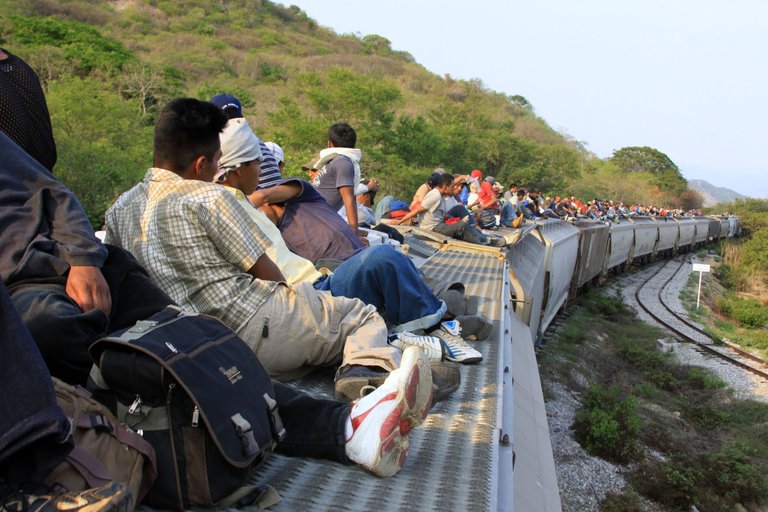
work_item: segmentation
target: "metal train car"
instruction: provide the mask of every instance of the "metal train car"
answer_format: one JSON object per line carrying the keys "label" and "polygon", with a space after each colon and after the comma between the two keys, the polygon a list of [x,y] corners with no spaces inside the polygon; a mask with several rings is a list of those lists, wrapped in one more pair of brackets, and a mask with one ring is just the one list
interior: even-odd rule
{"label": "metal train car", "polygon": [[663,256],[670,256],[675,252],[678,244],[679,234],[679,223],[670,217],[657,217],[658,225],[657,243],[654,253],[654,257]]}
{"label": "metal train car", "polygon": [[707,242],[708,238],[709,230],[710,223],[708,219],[699,217],[695,219],[696,225],[695,237],[694,239],[696,247],[700,247]]}
{"label": "metal train car", "polygon": [[610,227],[609,237],[608,252],[605,257],[604,272],[611,272],[622,271],[630,261],[635,235],[634,225],[630,222],[609,223]]}
{"label": "metal train car", "polygon": [[676,252],[684,252],[691,249],[695,244],[696,229],[697,223],[695,219],[691,218],[675,218],[673,219],[678,225],[679,232],[678,241],[676,247]]}
{"label": "metal train car", "polygon": [[[393,509],[411,510],[416,502],[420,510],[452,510],[557,512],[562,509],[534,346],[570,296],[609,273],[622,271],[631,264],[672,254],[667,247],[682,251],[698,244],[703,233],[709,234],[710,219],[689,219],[660,221],[644,217],[615,223],[582,220],[572,224],[559,220],[527,221],[518,229],[502,228],[491,233],[505,237],[507,245],[503,248],[474,245],[414,227],[396,226],[405,239],[404,251],[427,278],[442,281],[461,281],[466,287],[466,293],[478,300],[479,312],[493,324],[492,334],[485,340],[473,342],[484,358],[479,364],[461,366],[461,385],[449,398],[435,404],[423,427],[412,432],[407,464],[397,476],[386,479],[367,477],[356,468],[327,461],[274,456],[258,471],[258,477],[285,492],[283,501],[273,507],[276,511],[306,508],[322,511],[338,510],[349,501],[360,504],[360,511],[375,510],[384,501]],[[329,397],[332,392],[327,375],[307,376],[299,382],[300,387],[318,396]],[[423,486],[413,486],[414,478],[430,488],[449,487],[452,493],[422,493]],[[473,468],[471,480],[455,467]],[[729,218],[729,233],[738,233],[738,219],[734,228]],[[720,219],[712,219],[717,226],[720,237]],[[343,488],[328,482],[344,482]]]}
{"label": "metal train car", "polygon": [[708,237],[707,236],[708,241],[718,240],[720,232],[720,223],[719,219],[715,218],[709,218]]}
{"label": "metal train car", "polygon": [[579,243],[578,254],[572,282],[572,289],[580,288],[597,279],[603,273],[605,257],[609,247],[610,237],[610,227],[607,223],[594,220],[581,219],[574,224],[579,230]]}
{"label": "metal train car", "polygon": [[655,255],[658,239],[659,221],[651,217],[645,217],[637,216],[630,219],[634,226],[634,242],[630,257],[630,262],[637,261],[651,261]]}

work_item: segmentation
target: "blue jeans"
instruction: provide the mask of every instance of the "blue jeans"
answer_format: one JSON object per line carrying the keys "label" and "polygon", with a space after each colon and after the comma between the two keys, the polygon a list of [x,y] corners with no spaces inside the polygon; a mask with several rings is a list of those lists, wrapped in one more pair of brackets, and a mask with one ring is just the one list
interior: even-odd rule
{"label": "blue jeans", "polygon": [[69,438],[70,423],[57,405],[50,375],[28,331],[19,318],[2,281],[0,281],[0,350],[3,360],[3,367],[0,373],[0,469],[0,480],[10,483],[18,483],[26,481],[42,481],[59,464],[72,448]]}
{"label": "blue jeans", "polygon": [[471,243],[486,245],[488,242],[488,237],[464,221],[460,221],[452,224],[441,223],[434,227],[432,231],[448,236]]}
{"label": "blue jeans", "polygon": [[109,287],[112,300],[112,310],[109,316],[99,309],[83,313],[78,306],[66,293],[64,284],[58,280],[14,283],[10,291],[11,298],[22,320],[29,330],[51,374],[69,383],[84,385],[92,365],[92,361],[88,353],[88,347],[98,339],[113,331],[131,326],[139,320],[146,319],[174,302],[152,282],[146,272],[129,252],[113,246],[108,246],[108,256],[102,268],[102,273]]}
{"label": "blue jeans", "polygon": [[473,214],[468,211],[465,205],[457,205],[448,210],[447,215],[450,217],[457,217],[462,219],[466,217],[466,221],[469,225],[474,227],[476,225],[476,221]]}
{"label": "blue jeans", "polygon": [[513,222],[518,216],[518,210],[513,206],[511,202],[507,202],[501,207],[500,218],[500,224],[507,227],[511,227]]}
{"label": "blue jeans", "polygon": [[423,281],[410,259],[389,245],[378,245],[363,250],[343,262],[331,276],[314,284],[316,289],[330,291],[331,295],[358,298],[367,304],[374,305],[390,327],[391,332],[400,332],[408,330],[424,329],[438,324],[446,311],[446,305],[432,293]]}

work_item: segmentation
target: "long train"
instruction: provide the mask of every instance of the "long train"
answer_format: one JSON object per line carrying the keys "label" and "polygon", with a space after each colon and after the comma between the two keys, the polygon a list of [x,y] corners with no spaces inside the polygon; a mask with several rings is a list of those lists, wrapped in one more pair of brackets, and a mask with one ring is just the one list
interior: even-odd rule
{"label": "long train", "polygon": [[[407,242],[403,248],[426,277],[446,282],[462,281],[468,295],[476,297],[479,312],[495,325],[489,339],[474,342],[485,358],[478,364],[461,367],[462,386],[446,400],[436,403],[423,426],[411,433],[411,445],[404,469],[392,478],[378,479],[354,467],[318,460],[273,456],[254,474],[254,483],[270,483],[284,498],[269,510],[354,511],[402,510],[409,511],[561,511],[560,498],[534,345],[558,313],[578,291],[600,281],[603,276],[624,271],[635,262],[640,263],[696,248],[710,241],[738,236],[741,230],[737,217],[662,219],[637,217],[614,223],[581,220],[573,224],[558,220],[531,221],[516,229],[502,228],[494,233],[505,236],[507,247],[495,248],[465,243],[413,227],[397,227]],[[294,384],[320,397],[331,397],[332,373],[315,373]]]}

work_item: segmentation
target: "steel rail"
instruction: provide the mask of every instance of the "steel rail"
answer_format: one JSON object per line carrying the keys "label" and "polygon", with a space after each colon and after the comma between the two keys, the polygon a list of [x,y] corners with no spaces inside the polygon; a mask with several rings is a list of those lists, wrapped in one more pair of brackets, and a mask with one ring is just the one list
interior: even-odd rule
{"label": "steel rail", "polygon": [[[673,332],[679,338],[695,345],[705,351],[768,380],[768,372],[750,365],[740,360],[730,356],[714,348],[713,345],[720,342],[698,327],[683,319],[666,304],[661,295],[671,281],[679,272],[687,260],[683,259],[679,267],[664,283],[657,291],[658,302],[677,319],[681,320],[684,325],[691,328],[712,340],[712,344],[704,343],[686,334],[656,314],[640,300],[640,291],[663,270],[668,267],[668,261],[662,265],[635,290],[635,299],[640,307],[657,322]],[[753,354],[749,354],[748,358],[760,363],[765,366],[766,362]],[[726,347],[741,355],[745,351],[735,349],[730,343]]]}

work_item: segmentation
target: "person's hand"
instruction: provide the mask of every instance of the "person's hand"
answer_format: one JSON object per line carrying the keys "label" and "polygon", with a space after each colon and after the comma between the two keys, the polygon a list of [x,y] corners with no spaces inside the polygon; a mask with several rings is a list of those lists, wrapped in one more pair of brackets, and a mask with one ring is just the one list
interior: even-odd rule
{"label": "person's hand", "polygon": [[370,247],[370,243],[368,239],[364,236],[358,235],[359,238],[362,243],[365,247]]}
{"label": "person's hand", "polygon": [[371,178],[373,179],[370,179],[367,185],[369,191],[374,192],[378,191],[379,186],[378,182],[375,178]]}
{"label": "person's hand", "polygon": [[107,284],[99,268],[92,266],[71,266],[69,272],[65,289],[68,296],[73,299],[83,312],[88,312],[94,309],[101,309],[105,314],[109,315],[111,311],[111,295]]}
{"label": "person's hand", "polygon": [[394,219],[390,221],[389,224],[394,225],[400,225],[402,221],[401,219]]}

